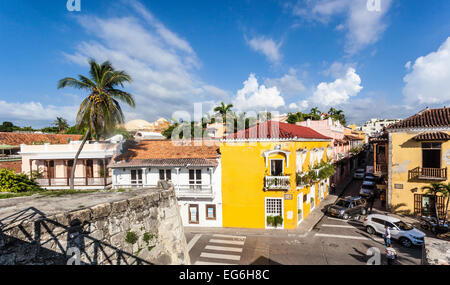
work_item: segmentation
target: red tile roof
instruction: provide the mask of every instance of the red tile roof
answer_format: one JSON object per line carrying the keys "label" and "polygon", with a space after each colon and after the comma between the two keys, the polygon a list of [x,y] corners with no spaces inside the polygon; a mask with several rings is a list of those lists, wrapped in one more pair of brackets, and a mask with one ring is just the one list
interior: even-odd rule
{"label": "red tile roof", "polygon": [[[138,143],[134,142],[128,142],[124,145],[125,149],[123,154],[117,157],[111,162],[110,167],[123,167],[168,166],[183,166],[190,164],[193,166],[216,166],[217,164],[216,159],[219,158],[219,147],[215,145],[210,146],[205,143],[197,146],[192,140],[190,143],[192,145],[187,145],[186,142],[175,142],[171,140],[151,140],[147,141],[142,141]],[[210,140],[208,143],[213,144],[216,142]]]}
{"label": "red tile roof", "polygon": [[450,108],[444,107],[445,108],[430,109],[426,109],[414,115],[399,122],[390,125],[385,129],[390,130],[408,128],[422,128],[445,127],[450,127]]}
{"label": "red tile roof", "polygon": [[332,140],[332,138],[323,135],[308,127],[291,124],[281,122],[271,121],[267,121],[269,122],[260,123],[248,129],[239,131],[224,138],[229,139],[291,139],[295,138],[314,139]]}
{"label": "red tile roof", "polygon": [[8,145],[19,146],[22,144],[26,144],[30,145],[36,143],[40,143],[63,144],[67,144],[69,138],[75,141],[77,140],[81,140],[82,136],[80,135],[75,135],[53,134],[46,134],[24,133],[0,132],[0,145],[4,144]]}
{"label": "red tile roof", "polygon": [[442,132],[425,132],[427,133],[422,133],[412,138],[415,140],[418,141],[446,141],[450,140],[450,135],[446,133]]}

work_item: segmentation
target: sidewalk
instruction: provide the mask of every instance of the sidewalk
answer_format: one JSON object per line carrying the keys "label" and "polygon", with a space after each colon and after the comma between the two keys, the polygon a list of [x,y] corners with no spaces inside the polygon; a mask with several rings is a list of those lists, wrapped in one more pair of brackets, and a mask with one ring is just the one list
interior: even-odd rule
{"label": "sidewalk", "polygon": [[330,194],[320,202],[320,203],[301,223],[298,228],[294,230],[289,230],[296,233],[305,234],[311,231],[320,221],[324,215],[323,209],[328,205],[332,204],[340,197],[345,193],[345,190],[348,186],[353,180],[353,172],[343,180],[343,182],[338,185],[334,194]]}
{"label": "sidewalk", "polygon": [[214,232],[232,235],[245,236],[283,237],[305,237],[320,221],[324,215],[323,209],[328,205],[334,203],[338,198],[344,194],[344,191],[353,180],[353,172],[347,177],[345,178],[341,184],[336,187],[336,193],[330,194],[322,200],[308,216],[301,223],[296,229],[259,229],[237,228],[225,228],[219,227],[215,228],[207,227],[208,228],[200,227],[184,227],[185,232],[188,232],[192,234],[209,234],[213,228]]}

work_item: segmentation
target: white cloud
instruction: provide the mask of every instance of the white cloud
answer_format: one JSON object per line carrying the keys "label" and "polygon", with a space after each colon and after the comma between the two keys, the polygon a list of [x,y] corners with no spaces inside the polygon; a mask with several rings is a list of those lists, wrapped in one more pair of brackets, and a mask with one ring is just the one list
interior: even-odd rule
{"label": "white cloud", "polygon": [[296,103],[291,103],[288,108],[294,111],[304,111],[308,109],[309,107],[309,101],[307,100],[301,100],[300,102]]}
{"label": "white cloud", "polygon": [[437,104],[450,102],[450,37],[448,37],[445,42],[441,45],[437,51],[421,57],[417,58],[413,65],[407,63],[406,67],[411,71],[404,77],[405,84],[403,91],[404,100],[410,104]]}
{"label": "white cloud", "polygon": [[306,89],[306,88],[303,83],[297,76],[297,72],[296,70],[291,68],[288,73],[283,76],[280,78],[275,78],[271,79],[269,78],[265,80],[265,84],[270,87],[276,86],[283,94],[296,94],[303,93]]}
{"label": "white cloud", "polygon": [[323,82],[318,85],[312,99],[311,99],[314,103],[326,106],[336,106],[340,104],[346,103],[351,97],[356,95],[364,88],[359,84],[361,84],[361,80],[359,76],[356,72],[354,68],[348,68],[348,69],[344,77],[336,79],[334,82],[327,83]]}
{"label": "white cloud", "polygon": [[255,37],[249,40],[246,39],[247,43],[253,50],[262,54],[266,56],[269,61],[273,63],[277,63],[280,61],[282,57],[279,50],[282,44],[281,43],[277,43],[272,39],[263,36],[259,37]]}
{"label": "white cloud", "polygon": [[294,15],[299,16],[307,20],[320,22],[324,24],[331,22],[334,16],[345,15],[345,22],[339,24],[334,28],[338,31],[347,30],[345,49],[349,54],[353,54],[378,41],[387,27],[386,18],[385,17],[391,6],[392,0],[381,0],[381,11],[370,11],[367,7],[367,0],[319,0],[317,1],[311,1],[301,2],[292,9]]}
{"label": "white cloud", "polygon": [[259,84],[254,74],[250,74],[249,78],[244,83],[244,87],[238,91],[236,96],[232,102],[235,108],[239,111],[257,111],[266,109],[269,111],[286,105],[282,96],[280,96],[280,91],[275,87],[267,88],[263,85],[259,85]]}
{"label": "white cloud", "polygon": [[38,102],[8,102],[1,100],[0,103],[0,117],[2,120],[11,121],[23,126],[33,122],[33,127],[40,127],[49,126],[48,122],[53,122],[58,117],[63,117],[73,124],[75,121],[75,117],[78,110],[78,106],[61,106],[49,105],[45,106]]}
{"label": "white cloud", "polygon": [[330,66],[330,67],[323,71],[323,74],[327,76],[331,76],[335,78],[344,77],[347,72],[349,68],[351,68],[355,69],[356,63],[349,63],[333,62]]}
{"label": "white cloud", "polygon": [[204,82],[197,77],[196,70],[202,65],[196,54],[188,42],[175,33],[171,31],[160,22],[140,3],[136,1],[128,2],[137,16],[126,16],[103,18],[92,16],[81,16],[77,17],[79,24],[93,37],[88,41],[83,41],[75,45],[75,52],[65,54],[66,58],[75,63],[85,66],[87,65],[87,58],[91,57],[99,61],[110,60],[117,69],[128,71],[133,79],[130,92],[135,95],[136,109],[124,108],[126,120],[141,118],[148,120],[154,120],[161,116],[170,118],[173,112],[179,110],[191,111],[194,102],[199,102],[212,99],[225,100],[229,97],[228,92]]}

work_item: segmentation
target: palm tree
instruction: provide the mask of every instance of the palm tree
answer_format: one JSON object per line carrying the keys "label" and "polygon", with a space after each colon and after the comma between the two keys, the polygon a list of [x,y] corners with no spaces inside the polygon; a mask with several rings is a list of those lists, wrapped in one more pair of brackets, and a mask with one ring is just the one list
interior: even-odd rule
{"label": "palm tree", "polygon": [[70,87],[87,91],[89,94],[82,102],[79,108],[76,120],[76,128],[81,129],[86,128],[86,132],[81,144],[75,156],[70,179],[70,189],[74,190],[74,176],[78,158],[88,138],[93,137],[97,140],[101,136],[114,131],[117,125],[124,123],[124,116],[119,101],[121,101],[135,108],[135,102],[132,95],[122,90],[116,88],[132,81],[131,77],[126,72],[115,70],[109,61],[99,64],[93,59],[89,59],[90,70],[89,77],[78,75],[78,79],[68,77],[61,79],[58,83],[58,89]]}
{"label": "palm tree", "polygon": [[439,216],[437,205],[437,198],[439,193],[441,193],[442,195],[443,190],[446,186],[445,184],[441,183],[431,183],[430,186],[426,186],[422,187],[422,190],[425,190],[425,193],[434,196],[434,203],[435,213],[437,221],[437,224],[440,225],[440,221]]}
{"label": "palm tree", "polygon": [[442,195],[447,199],[446,204],[444,215],[444,217],[443,224],[445,225],[446,221],[447,223],[448,209],[450,198],[450,183],[446,184],[448,185],[444,185],[441,191]]}
{"label": "palm tree", "polygon": [[54,121],[53,125],[58,128],[59,133],[61,133],[69,128],[69,126],[67,122],[68,121],[61,117],[56,117],[58,118]]}
{"label": "palm tree", "polygon": [[223,122],[226,122],[226,116],[227,112],[231,111],[231,108],[233,108],[233,105],[231,104],[225,105],[225,103],[223,102],[221,102],[221,105],[214,108],[214,111],[219,113],[222,117],[223,118]]}

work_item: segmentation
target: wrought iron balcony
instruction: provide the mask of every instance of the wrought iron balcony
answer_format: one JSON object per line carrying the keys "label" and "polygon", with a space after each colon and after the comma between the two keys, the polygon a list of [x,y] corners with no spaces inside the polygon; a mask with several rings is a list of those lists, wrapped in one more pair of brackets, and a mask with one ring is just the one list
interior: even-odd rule
{"label": "wrought iron balcony", "polygon": [[427,168],[417,167],[409,171],[408,176],[410,181],[411,180],[434,180],[443,181],[447,180],[447,168]]}
{"label": "wrought iron balcony", "polygon": [[265,189],[268,190],[289,190],[290,188],[290,176],[265,176]]}

